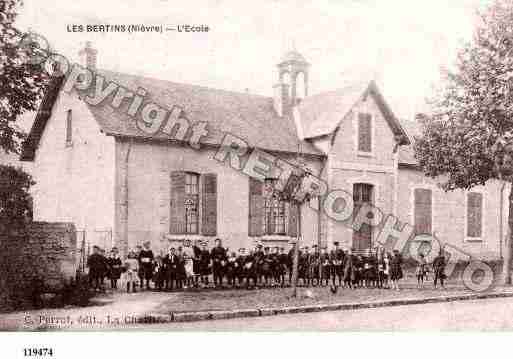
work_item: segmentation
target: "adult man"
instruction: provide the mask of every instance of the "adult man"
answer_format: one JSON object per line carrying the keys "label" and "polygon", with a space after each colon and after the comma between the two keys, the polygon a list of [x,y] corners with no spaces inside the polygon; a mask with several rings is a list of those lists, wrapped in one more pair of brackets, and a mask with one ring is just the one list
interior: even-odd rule
{"label": "adult man", "polygon": [[96,244],[93,248],[93,252],[87,260],[87,266],[89,269],[88,277],[89,275],[89,285],[92,286],[96,290],[101,290],[101,276],[103,276],[104,266],[104,259],[100,252],[100,248]]}
{"label": "adult man", "polygon": [[263,272],[264,262],[264,253],[262,249],[262,245],[258,244],[255,251],[253,255],[254,259],[255,272],[257,277],[257,283],[260,284],[262,283]]}
{"label": "adult man", "polygon": [[434,260],[433,262],[434,280],[434,286],[436,289],[438,280],[440,281],[440,284],[442,288],[444,288],[445,272],[445,268],[446,264],[444,255],[442,250],[441,249],[438,255]]}
{"label": "adult man", "polygon": [[[150,288],[150,280],[152,279],[154,266],[154,256],[153,252],[150,248],[150,243],[151,242],[147,241],[143,244],[143,248],[140,252],[138,258],[140,270],[142,274],[142,280],[146,280],[146,289],[149,290]],[[141,283],[141,290],[143,287],[143,283]]]}
{"label": "adult man", "polygon": [[211,252],[212,264],[214,285],[217,287],[218,285],[222,287],[223,277],[227,259],[226,250],[222,246],[221,240],[218,237],[215,241],[215,245]]}
{"label": "adult man", "polygon": [[170,247],[168,254],[163,258],[163,264],[165,268],[166,273],[165,288],[167,290],[172,290],[174,282],[176,281],[178,268],[178,264],[179,260],[174,247]]}
{"label": "adult man", "polygon": [[338,277],[338,283],[340,287],[342,285],[343,275],[343,267],[342,267],[344,259],[344,252],[339,246],[339,242],[335,240],[334,245],[334,249],[330,253],[331,269],[331,273],[332,283],[334,287],[336,283],[336,277]]}

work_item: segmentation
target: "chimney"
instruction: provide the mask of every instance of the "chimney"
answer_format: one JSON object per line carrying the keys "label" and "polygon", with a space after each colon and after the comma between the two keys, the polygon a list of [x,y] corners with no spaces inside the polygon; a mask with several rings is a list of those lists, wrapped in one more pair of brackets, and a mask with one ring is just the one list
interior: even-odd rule
{"label": "chimney", "polygon": [[92,43],[90,41],[86,41],[85,47],[81,50],[80,50],[79,54],[81,62],[82,65],[89,69],[93,71],[96,70],[97,60],[97,53],[98,51],[92,47]]}
{"label": "chimney", "polygon": [[279,83],[273,86],[274,92],[274,108],[278,115],[281,117],[288,114],[290,112],[291,106],[290,102],[289,91],[290,85],[283,83]]}

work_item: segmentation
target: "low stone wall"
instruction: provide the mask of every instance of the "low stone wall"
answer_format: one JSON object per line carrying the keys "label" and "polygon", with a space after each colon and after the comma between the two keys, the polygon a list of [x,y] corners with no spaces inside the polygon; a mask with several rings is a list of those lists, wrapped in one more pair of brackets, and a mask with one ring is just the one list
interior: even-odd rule
{"label": "low stone wall", "polygon": [[71,223],[59,223],[33,222],[23,233],[0,234],[0,310],[11,310],[32,307],[42,293],[58,293],[67,284],[74,279],[78,265],[78,256],[75,226]]}

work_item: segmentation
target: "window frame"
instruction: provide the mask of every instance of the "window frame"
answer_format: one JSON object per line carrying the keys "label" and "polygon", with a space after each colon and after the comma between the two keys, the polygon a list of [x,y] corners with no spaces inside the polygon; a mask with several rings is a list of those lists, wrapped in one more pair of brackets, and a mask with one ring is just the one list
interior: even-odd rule
{"label": "window frame", "polygon": [[[188,210],[185,203],[183,204],[185,207],[185,226],[184,235],[196,235],[200,234],[200,225],[201,196],[201,188],[200,186],[201,174],[194,172],[189,171],[185,171],[185,182],[184,193],[185,197],[190,196],[196,196],[196,210],[195,221],[196,226],[195,231],[189,231],[189,224],[193,224],[194,222],[188,222]],[[188,183],[188,179],[195,178],[197,182],[194,184]],[[189,191],[195,187],[196,193]]]}
{"label": "window frame", "polygon": [[[262,232],[263,236],[288,236],[288,223],[289,217],[288,204],[289,202],[281,200],[277,198],[268,197],[263,194],[263,215]],[[273,216],[274,229],[274,233],[270,233],[267,219],[268,217],[268,208]],[[263,186],[263,192],[265,192],[265,187],[268,181],[272,181],[273,184],[278,180],[274,178],[265,178]],[[282,228],[283,230],[277,231],[278,223],[277,218],[281,218],[280,230]],[[275,216],[274,212],[280,213],[281,210],[283,214],[282,216]],[[268,203],[271,203],[271,206],[268,206]]]}
{"label": "window frame", "polygon": [[[483,242],[485,235],[485,228],[486,200],[485,191],[482,189],[475,188],[464,192],[465,200],[464,213],[464,242]],[[468,212],[468,198],[470,193],[481,194],[481,237],[470,237],[468,234],[468,219],[469,221]]]}
{"label": "window frame", "polygon": [[[375,117],[373,113],[369,111],[356,111],[354,123],[354,132],[355,136],[354,137],[355,151],[357,156],[368,157],[374,157],[375,141]],[[370,151],[361,151],[359,146],[360,142],[360,115],[368,115],[370,118]]]}
{"label": "window frame", "polygon": [[435,207],[436,203],[435,199],[436,187],[432,185],[425,184],[425,185],[420,184],[412,187],[410,196],[411,209],[410,218],[415,234],[419,234],[416,233],[415,212],[415,190],[420,189],[431,190],[431,231],[430,235],[434,235],[436,231],[435,214]]}

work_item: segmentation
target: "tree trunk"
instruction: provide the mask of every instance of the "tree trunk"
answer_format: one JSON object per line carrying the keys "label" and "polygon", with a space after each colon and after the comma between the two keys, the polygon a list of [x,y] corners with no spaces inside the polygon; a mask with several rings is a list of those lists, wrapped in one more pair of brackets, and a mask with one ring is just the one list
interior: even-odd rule
{"label": "tree trunk", "polygon": [[508,225],[507,234],[504,242],[505,246],[504,258],[503,271],[503,285],[512,285],[511,276],[511,264],[513,248],[512,247],[512,242],[513,242],[511,237],[513,232],[513,185],[510,189],[509,202]]}
{"label": "tree trunk", "polygon": [[298,294],[297,291],[298,275],[299,253],[299,249],[300,239],[302,234],[301,229],[301,207],[302,206],[298,205],[298,216],[297,227],[298,225],[297,234],[297,239],[296,243],[294,247],[293,261],[292,276],[292,281],[291,285],[292,285],[293,292],[292,296],[297,298]]}

